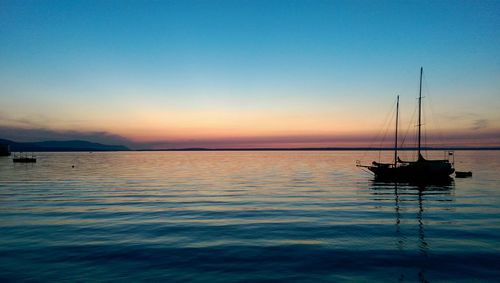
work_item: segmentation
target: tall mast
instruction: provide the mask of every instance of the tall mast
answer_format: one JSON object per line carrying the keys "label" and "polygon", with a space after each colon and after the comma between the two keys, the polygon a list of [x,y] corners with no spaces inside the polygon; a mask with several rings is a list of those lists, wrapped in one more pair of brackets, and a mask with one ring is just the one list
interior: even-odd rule
{"label": "tall mast", "polygon": [[394,159],[394,166],[395,168],[397,164],[397,160],[398,142],[398,127],[399,109],[399,95],[397,95],[396,113],[396,119],[395,136],[395,141],[394,148],[395,146]]}
{"label": "tall mast", "polygon": [[422,90],[422,81],[423,67],[421,67],[420,74],[420,80],[419,97],[418,101],[419,99],[418,120],[418,153],[417,158],[420,159],[421,153],[421,111],[421,102],[422,98],[421,94]]}

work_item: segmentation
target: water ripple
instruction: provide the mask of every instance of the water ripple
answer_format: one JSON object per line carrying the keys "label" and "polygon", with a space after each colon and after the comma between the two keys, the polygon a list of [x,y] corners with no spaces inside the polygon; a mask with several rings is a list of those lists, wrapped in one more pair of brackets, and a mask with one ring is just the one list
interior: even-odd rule
{"label": "water ripple", "polygon": [[211,282],[259,281],[411,281],[496,281],[500,276],[500,195],[499,186],[500,152],[463,152],[461,165],[475,172],[472,179],[458,179],[448,186],[418,186],[376,183],[352,165],[359,155],[379,154],[368,152],[180,152],[60,153],[38,153],[39,163],[26,166],[14,164],[7,158],[0,158],[0,281],[196,281]]}

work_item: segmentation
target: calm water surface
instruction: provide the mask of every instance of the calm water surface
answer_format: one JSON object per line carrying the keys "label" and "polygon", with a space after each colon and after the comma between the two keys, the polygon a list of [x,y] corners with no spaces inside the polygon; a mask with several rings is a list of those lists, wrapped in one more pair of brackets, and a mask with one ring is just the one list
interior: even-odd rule
{"label": "calm water surface", "polygon": [[0,281],[160,281],[228,282],[265,280],[270,281],[366,281],[399,282],[431,281],[498,282],[500,277],[500,151],[456,152],[457,170],[473,170],[473,178],[456,179],[448,185],[418,186],[375,183],[370,175],[354,167],[354,160],[362,158],[367,161],[378,158],[378,152],[292,151],[280,152],[139,152],[99,153],[39,153],[37,164],[14,164],[10,158],[0,157]]}

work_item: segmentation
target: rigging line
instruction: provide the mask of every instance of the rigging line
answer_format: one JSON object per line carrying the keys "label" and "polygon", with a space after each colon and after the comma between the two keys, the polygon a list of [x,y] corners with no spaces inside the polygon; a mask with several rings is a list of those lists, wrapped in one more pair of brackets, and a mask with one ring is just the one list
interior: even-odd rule
{"label": "rigging line", "polygon": [[[415,150],[411,152],[410,156],[411,156],[412,159],[415,159],[418,155],[416,154],[418,154],[416,149],[418,145],[418,131],[417,126],[414,125],[412,128],[413,132],[412,130],[411,144],[411,148],[412,146]],[[416,118],[416,123],[418,123],[418,121]]]}
{"label": "rigging line", "polygon": [[426,88],[428,99],[427,103],[428,107],[425,107],[430,109],[430,118],[433,124],[435,123],[436,125],[437,136],[438,140],[438,144],[443,145],[445,144],[445,141],[443,131],[441,126],[439,122],[438,116],[436,115],[433,107],[432,98],[430,91],[427,85],[427,81],[425,81],[426,85],[425,84]]}
{"label": "rigging line", "polygon": [[383,131],[384,134],[382,138],[381,143],[379,144],[379,148],[382,144],[382,143],[385,139],[388,129],[391,124],[394,111],[396,103],[394,103],[391,108],[387,115],[381,131],[380,133],[382,133]]}
{"label": "rigging line", "polygon": [[[418,121],[416,117],[416,125],[414,125],[414,133],[413,131],[414,138],[414,142],[413,147],[417,148],[418,144],[418,132],[419,134],[418,125]],[[416,161],[418,158],[418,151],[415,151],[413,155],[413,157]],[[417,109],[418,109],[418,104],[416,105]],[[419,115],[421,115],[420,113]],[[418,101],[418,98],[417,99]]]}
{"label": "rigging line", "polygon": [[379,150],[379,163],[381,160],[381,151],[380,149],[384,147],[383,146],[385,142],[387,135],[389,131],[389,126],[390,128],[393,123],[393,119],[391,118],[395,116],[395,111],[398,111],[393,107],[393,108],[391,112],[391,116],[390,114],[391,119],[390,119],[385,127],[385,131],[383,136],[380,142]]}
{"label": "rigging line", "polygon": [[409,122],[408,125],[408,126],[405,132],[402,140],[400,144],[400,148],[404,148],[403,147],[409,134],[411,128],[414,123],[413,123],[416,119],[415,114],[416,116],[417,107],[414,107],[414,109]]}
{"label": "rigging line", "polygon": [[[379,162],[381,162],[381,148],[382,148],[385,141],[388,133],[389,131],[389,127],[386,127],[384,134],[380,142],[379,149]],[[392,122],[392,119],[391,120]]]}
{"label": "rigging line", "polygon": [[[383,135],[381,135],[381,139],[379,140],[378,145],[379,148],[382,147],[384,142],[387,135],[388,129],[389,124],[390,126],[390,122],[392,119],[388,120],[387,122],[384,126],[383,131]],[[392,110],[391,113],[392,115]]]}
{"label": "rigging line", "polygon": [[[422,123],[421,127],[423,128],[423,134],[422,132],[423,138],[424,156],[427,157],[428,157],[428,153],[426,147],[428,146],[427,141],[427,109],[426,107],[422,107],[422,115],[421,120],[422,118]],[[426,92],[427,87],[426,80],[426,75],[423,74],[423,79],[422,77],[423,83],[423,88],[424,95],[425,95],[429,92]],[[423,106],[425,106],[427,101],[427,99],[425,99],[423,103]],[[425,97],[427,98],[428,97],[424,96]]]}
{"label": "rigging line", "polygon": [[423,117],[423,116],[422,101],[424,98],[424,96],[422,96],[422,87],[423,81],[425,77],[422,68],[421,69],[421,75],[420,86],[417,99],[418,101],[418,121],[416,125],[415,138],[416,143],[416,147],[418,147],[418,149],[415,155],[415,160],[417,160],[420,158],[422,143],[421,145],[422,135]]}
{"label": "rigging line", "polygon": [[380,125],[382,126],[378,128],[381,129],[377,134],[370,142],[369,149],[370,147],[370,149],[374,147],[374,145],[378,139],[382,132],[385,127],[386,123],[387,123],[387,119],[389,119],[390,115],[392,112],[392,106],[390,112],[387,112],[382,124]]}
{"label": "rigging line", "polygon": [[[425,121],[427,125],[435,125],[434,130],[435,134],[433,136],[437,136],[437,140],[434,141],[433,146],[437,145],[441,145],[441,146],[445,145],[445,140],[442,128],[439,122],[438,116],[434,110],[431,92],[426,78],[424,75],[424,85],[426,92],[427,101],[425,109],[430,109],[426,110],[426,114],[424,118],[429,121]],[[432,139],[428,139],[428,132],[432,131],[432,129],[427,130],[428,126],[425,127],[426,131],[425,134],[426,142],[426,146],[429,146],[428,142],[433,142]],[[428,151],[427,154],[428,156]]]}
{"label": "rigging line", "polygon": [[427,157],[427,150],[425,149],[427,146],[427,129],[426,125],[427,121],[425,118],[427,113],[427,109],[426,111],[425,107],[422,107],[422,139],[423,141],[422,146],[424,154],[421,156]]}
{"label": "rigging line", "polygon": [[[415,127],[415,147],[418,147],[418,138],[419,132],[418,127],[419,126]],[[418,155],[418,151],[416,151],[415,154],[415,160],[418,160],[419,156]]]}
{"label": "rigging line", "polygon": [[[427,81],[425,74],[424,77],[424,85],[426,93],[427,100],[424,109],[428,109],[430,110],[426,110],[426,115],[423,117],[427,120],[426,123],[426,128],[429,128],[429,125],[435,125],[437,126],[433,129],[436,131],[436,134],[432,136],[437,136],[437,141],[434,141],[439,145],[444,145],[445,141],[442,128],[440,125],[438,117],[435,113],[433,105],[432,97],[428,82]],[[427,132],[432,131],[430,128],[426,133],[428,136]]]}
{"label": "rigging line", "polygon": [[[414,125],[413,130],[414,128],[413,137],[413,142],[410,146],[415,148],[417,147],[418,133],[418,127],[416,127],[417,121],[416,114],[419,107],[418,108],[418,103],[413,107],[413,112],[410,119],[408,123],[408,127],[405,133],[401,143],[401,148],[409,138],[410,134],[410,130]],[[418,100],[419,94],[419,89],[418,87],[416,93],[415,97],[417,97],[416,100]]]}
{"label": "rigging line", "polygon": [[[377,133],[377,134],[370,142],[368,149],[373,149],[377,143],[378,139],[380,138],[382,133],[383,133],[384,129],[388,123],[389,118],[392,116],[393,109],[395,108],[396,102],[394,102],[389,112],[387,112],[382,124],[381,123],[381,127],[377,128],[380,129]],[[361,157],[361,161],[366,156],[367,152],[368,151],[364,151],[363,155]]]}
{"label": "rigging line", "polygon": [[[427,138],[427,126],[425,126],[424,128],[423,126],[424,133],[423,131],[424,143],[424,152],[426,157],[428,157],[429,156],[427,148],[428,147]],[[422,124],[426,125],[427,121],[426,117],[427,109],[426,111],[424,106],[423,113],[423,115],[424,123]]]}

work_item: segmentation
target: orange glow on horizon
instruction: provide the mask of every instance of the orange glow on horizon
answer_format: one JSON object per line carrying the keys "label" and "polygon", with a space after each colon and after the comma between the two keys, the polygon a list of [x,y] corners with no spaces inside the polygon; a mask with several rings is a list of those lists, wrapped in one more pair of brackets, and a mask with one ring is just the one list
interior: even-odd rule
{"label": "orange glow on horizon", "polygon": [[[133,148],[177,148],[196,147],[219,148],[297,147],[369,147],[392,146],[393,125],[390,120],[382,127],[381,113],[347,115],[348,110],[333,112],[321,110],[314,112],[298,112],[287,109],[278,110],[246,110],[208,109],[196,111],[192,110],[181,111],[164,109],[161,111],[157,108],[147,111],[142,107],[130,112],[117,112],[107,115],[101,114],[82,119],[67,121],[46,119],[51,122],[38,125],[23,124],[23,119],[4,119],[5,123],[0,122],[0,126],[13,126],[26,129],[39,128],[62,133],[74,131],[81,132],[101,133],[122,138],[111,143],[127,143]],[[447,123],[448,128],[441,131],[431,128],[427,130],[429,145],[444,146],[448,145],[471,146],[498,146],[500,131],[498,125],[491,123],[480,129],[472,129],[465,119],[454,123]],[[415,128],[411,122],[403,119],[400,133],[402,138],[407,133],[409,141],[413,136]],[[380,139],[385,134],[387,138],[380,144]],[[437,137],[444,137],[441,142]],[[78,112],[75,117],[80,116]]]}

